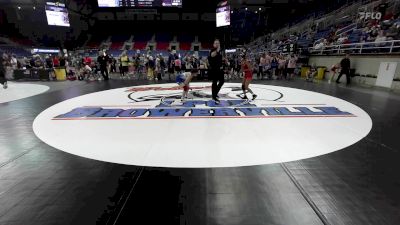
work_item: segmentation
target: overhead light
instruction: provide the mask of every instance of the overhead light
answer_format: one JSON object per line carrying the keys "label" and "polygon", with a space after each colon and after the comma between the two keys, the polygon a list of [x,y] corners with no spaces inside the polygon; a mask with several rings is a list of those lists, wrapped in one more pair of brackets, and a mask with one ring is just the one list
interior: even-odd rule
{"label": "overhead light", "polygon": [[263,9],[259,8],[259,12],[260,11]]}
{"label": "overhead light", "polygon": [[248,9],[246,6],[245,10],[247,11]]}
{"label": "overhead light", "polygon": [[231,14],[233,14],[233,11],[231,11]]}
{"label": "overhead light", "polygon": [[33,10],[37,9],[35,8],[37,7],[33,6]]}
{"label": "overhead light", "polygon": [[21,7],[20,6],[17,7],[20,11]]}
{"label": "overhead light", "polygon": [[258,12],[256,9],[255,13],[257,14]]}

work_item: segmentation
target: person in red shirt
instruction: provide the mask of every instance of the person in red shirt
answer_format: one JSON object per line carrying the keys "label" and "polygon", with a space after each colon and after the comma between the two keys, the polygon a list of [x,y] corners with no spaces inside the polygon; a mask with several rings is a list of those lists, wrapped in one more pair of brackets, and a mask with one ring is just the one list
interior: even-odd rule
{"label": "person in red shirt", "polygon": [[250,84],[253,78],[253,68],[245,53],[242,56],[241,66],[241,70],[244,74],[242,84],[243,96],[239,95],[237,96],[243,99],[248,99],[246,92],[250,92],[252,95],[252,100],[255,100],[257,96],[257,95],[253,93],[253,92],[249,87]]}
{"label": "person in red shirt", "polygon": [[60,66],[60,62],[58,57],[56,56],[54,56],[53,61],[53,66],[55,67],[59,67]]}
{"label": "person in red shirt", "polygon": [[84,64],[89,66],[90,68],[92,64],[92,59],[88,56],[87,55],[84,59]]}

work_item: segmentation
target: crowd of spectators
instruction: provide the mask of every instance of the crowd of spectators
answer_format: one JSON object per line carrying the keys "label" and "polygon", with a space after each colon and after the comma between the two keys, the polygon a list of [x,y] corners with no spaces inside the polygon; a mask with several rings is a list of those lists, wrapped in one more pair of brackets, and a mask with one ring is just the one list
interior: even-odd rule
{"label": "crowd of spectators", "polygon": [[[270,80],[274,79],[279,80],[283,79],[290,80],[299,72],[297,66],[298,56],[293,54],[284,54],[267,52],[257,53],[248,52],[248,59],[251,63],[254,69],[253,73],[256,74],[258,79],[265,79]],[[227,79],[236,79],[242,76],[240,69],[241,63],[239,54],[229,54],[224,59],[224,68]]]}
{"label": "crowd of spectators", "polygon": [[[384,41],[400,40],[400,21],[399,14],[387,13],[381,20],[373,19],[368,20],[360,19],[357,20],[355,29],[349,32],[337,35],[337,30],[341,28],[337,27],[338,28],[332,28],[331,32],[327,36],[316,42],[313,47],[314,50],[321,50],[332,47],[335,45],[341,45],[345,44],[374,42],[376,47],[383,47],[388,45]],[[350,39],[350,37],[354,31],[359,33],[359,39],[352,42]]]}
{"label": "crowd of spectators", "polygon": [[[382,14],[379,18],[361,17],[359,13],[349,17],[346,22],[343,22],[322,30],[315,24],[311,25],[307,30],[302,33],[293,33],[287,36],[282,37],[278,39],[274,38],[271,38],[271,35],[264,36],[257,39],[248,45],[246,47],[253,52],[261,52],[270,51],[281,52],[283,47],[288,44],[297,44],[299,40],[305,40],[308,46],[301,46],[301,51],[308,51],[309,46],[314,51],[321,51],[327,49],[336,49],[338,45],[361,43],[371,42],[372,46],[377,47],[387,47],[391,45],[384,41],[400,40],[400,16],[399,9],[393,7],[388,11],[388,5],[383,3],[374,7],[373,12]],[[397,48],[392,51],[396,51],[400,50],[400,44]]]}

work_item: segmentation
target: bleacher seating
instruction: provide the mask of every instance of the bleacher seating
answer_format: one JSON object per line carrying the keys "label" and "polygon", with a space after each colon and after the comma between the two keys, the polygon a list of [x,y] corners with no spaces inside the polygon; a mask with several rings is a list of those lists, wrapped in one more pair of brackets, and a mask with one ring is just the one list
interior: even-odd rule
{"label": "bleacher seating", "polygon": [[327,30],[322,30],[317,32],[314,37],[315,40],[319,40],[319,39],[327,37],[330,32],[330,29],[325,29]]}
{"label": "bleacher seating", "polygon": [[124,42],[129,40],[130,36],[128,35],[115,35],[111,37],[111,42]]}
{"label": "bleacher seating", "polygon": [[25,38],[11,38],[12,41],[18,44],[25,46],[32,46],[34,45],[33,41]]}
{"label": "bleacher seating", "polygon": [[355,30],[350,33],[349,34],[348,40],[352,43],[356,43],[360,41],[360,38],[362,34],[362,31],[360,30]]}
{"label": "bleacher seating", "polygon": [[143,42],[135,41],[134,44],[133,49],[142,50],[146,49],[147,45],[148,42]]}
{"label": "bleacher seating", "polygon": [[[176,40],[172,34],[164,33],[158,33],[154,34],[150,33],[140,33],[138,34],[133,34],[132,45],[132,50],[146,50],[149,44],[155,45],[155,51],[167,52],[167,50],[172,46],[170,45],[177,46],[177,50],[188,51],[192,50],[192,46],[196,39],[194,35],[186,34],[181,34],[177,35]],[[130,40],[129,36],[113,36],[110,38],[110,42],[107,42],[108,46],[105,48],[111,51],[123,50],[125,43]],[[204,36],[200,42],[195,42],[201,44],[201,48],[206,50],[211,48],[213,40],[208,36]],[[100,47],[101,42],[98,37],[97,39],[93,39],[87,43],[87,48],[96,48]]]}
{"label": "bleacher seating", "polygon": [[110,49],[114,50],[118,50],[122,49],[123,45],[124,47],[125,42],[112,42],[110,46]]}
{"label": "bleacher seating", "polygon": [[155,41],[158,42],[170,42],[174,39],[173,38],[172,34],[161,33],[157,33],[155,36]]}
{"label": "bleacher seating", "polygon": [[99,46],[100,46],[102,42],[105,38],[97,36],[95,36],[87,43],[86,47],[91,48],[99,48]]}
{"label": "bleacher seating", "polygon": [[169,46],[169,42],[157,42],[157,44],[156,49],[159,50],[168,50]]}
{"label": "bleacher seating", "polygon": [[183,35],[178,35],[177,37],[177,41],[179,42],[190,43],[194,42],[195,38],[193,35],[185,34],[181,34]]}
{"label": "bleacher seating", "polygon": [[19,57],[30,56],[31,54],[30,52],[21,47],[12,46],[6,45],[0,45],[0,52],[7,52],[15,54]]}
{"label": "bleacher seating", "polygon": [[188,51],[191,50],[192,44],[191,42],[180,42],[180,47],[179,45],[180,50],[184,50]]}
{"label": "bleacher seating", "polygon": [[135,43],[136,41],[139,42],[146,42],[150,41],[153,35],[154,34],[148,33],[138,33],[140,34],[136,34],[135,33],[134,38]]}

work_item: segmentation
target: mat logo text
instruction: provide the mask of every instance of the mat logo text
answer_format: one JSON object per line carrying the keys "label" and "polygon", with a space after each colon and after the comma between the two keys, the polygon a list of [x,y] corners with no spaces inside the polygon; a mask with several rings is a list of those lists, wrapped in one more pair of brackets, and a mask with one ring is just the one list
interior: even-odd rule
{"label": "mat logo text", "polygon": [[265,118],[288,117],[355,117],[351,113],[344,111],[332,106],[312,106],[306,105],[284,106],[260,106],[244,100],[222,100],[220,104],[216,104],[214,101],[194,100],[176,103],[176,100],[167,100],[151,108],[134,108],[134,104],[132,107],[104,107],[100,106],[92,107],[81,107],[73,109],[69,112],[54,117],[53,120],[96,119],[150,119],[187,118]]}

